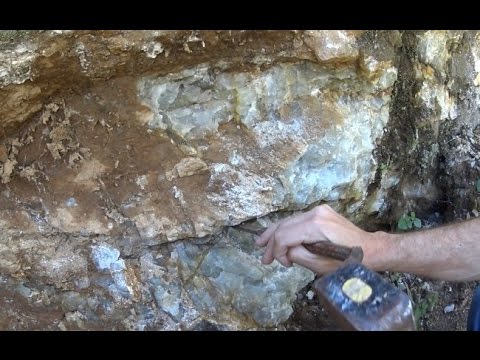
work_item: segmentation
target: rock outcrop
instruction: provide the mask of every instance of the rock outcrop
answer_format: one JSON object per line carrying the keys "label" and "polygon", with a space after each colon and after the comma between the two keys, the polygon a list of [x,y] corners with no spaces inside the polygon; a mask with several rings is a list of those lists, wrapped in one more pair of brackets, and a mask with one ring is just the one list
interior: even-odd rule
{"label": "rock outcrop", "polygon": [[221,329],[250,329],[278,327],[290,316],[295,293],[314,278],[307,269],[260,265],[260,250],[254,248],[252,235],[237,226],[261,230],[280,217],[326,202],[356,222],[372,230],[395,222],[406,211],[415,210],[420,217],[434,216],[449,219],[477,215],[476,189],[477,169],[480,43],[476,32],[455,31],[85,31],[0,32],[0,293],[15,304],[0,312],[0,327],[11,329],[201,329],[208,325]]}

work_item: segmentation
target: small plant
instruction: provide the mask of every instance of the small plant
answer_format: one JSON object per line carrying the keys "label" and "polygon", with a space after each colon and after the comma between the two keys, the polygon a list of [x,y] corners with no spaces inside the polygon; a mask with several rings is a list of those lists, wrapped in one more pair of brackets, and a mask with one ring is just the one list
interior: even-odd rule
{"label": "small plant", "polygon": [[420,300],[414,308],[414,314],[416,322],[417,326],[418,325],[420,321],[427,313],[431,312],[437,303],[439,298],[439,297],[438,293],[434,292],[429,292],[426,296],[426,297]]}
{"label": "small plant", "polygon": [[414,228],[421,228],[422,224],[421,220],[417,218],[414,212],[411,212],[410,215],[406,214],[402,215],[398,222],[398,229],[404,231],[409,230]]}
{"label": "small plant", "polygon": [[380,166],[380,170],[382,175],[387,171],[389,167],[387,163],[381,163]]}
{"label": "small plant", "polygon": [[400,279],[401,275],[402,274],[397,272],[394,272],[390,273],[390,281],[394,283],[398,286],[398,283]]}

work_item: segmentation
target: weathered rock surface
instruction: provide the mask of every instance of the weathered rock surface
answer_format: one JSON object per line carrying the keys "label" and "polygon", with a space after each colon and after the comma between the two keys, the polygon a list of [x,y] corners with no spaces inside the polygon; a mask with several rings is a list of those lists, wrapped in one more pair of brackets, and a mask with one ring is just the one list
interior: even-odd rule
{"label": "weathered rock surface", "polygon": [[257,231],[276,219],[278,210],[299,210],[326,201],[353,220],[372,227],[393,223],[403,212],[414,210],[422,217],[437,211],[447,219],[476,213],[477,160],[480,45],[476,32],[454,31],[407,32],[387,31],[32,31],[0,33],[0,250],[1,289],[7,299],[22,299],[9,309],[0,311],[1,328],[101,329],[249,329],[280,326],[290,316],[295,293],[314,278],[307,269],[260,265],[260,250],[253,248],[253,237],[235,227],[245,222]]}

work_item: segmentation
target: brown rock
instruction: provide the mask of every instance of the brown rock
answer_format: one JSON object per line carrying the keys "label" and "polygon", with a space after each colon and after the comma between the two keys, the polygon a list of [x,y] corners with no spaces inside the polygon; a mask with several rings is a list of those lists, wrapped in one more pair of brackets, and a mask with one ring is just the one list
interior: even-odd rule
{"label": "brown rock", "polygon": [[8,155],[6,147],[4,144],[0,144],[0,162],[6,162],[7,158],[8,160]]}
{"label": "brown rock", "polygon": [[185,158],[181,160],[178,164],[176,164],[174,168],[180,178],[194,175],[195,174],[200,173],[208,169],[207,165],[201,159],[193,157],[188,157],[190,158]]}
{"label": "brown rock", "polygon": [[314,52],[318,60],[321,62],[342,63],[355,61],[358,57],[359,53],[356,41],[356,33],[350,31],[328,30],[316,30],[314,31],[305,31],[304,36],[304,41]]}

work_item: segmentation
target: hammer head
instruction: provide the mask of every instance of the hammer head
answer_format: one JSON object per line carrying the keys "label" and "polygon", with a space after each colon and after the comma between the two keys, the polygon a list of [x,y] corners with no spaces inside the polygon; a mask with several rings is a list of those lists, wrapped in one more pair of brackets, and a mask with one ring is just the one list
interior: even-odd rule
{"label": "hammer head", "polygon": [[326,309],[335,319],[342,328],[346,330],[374,331],[391,330],[415,330],[415,324],[412,306],[409,297],[403,292],[385,280],[378,274],[359,263],[354,263],[342,266],[334,272],[317,279],[313,285],[314,290]]}

